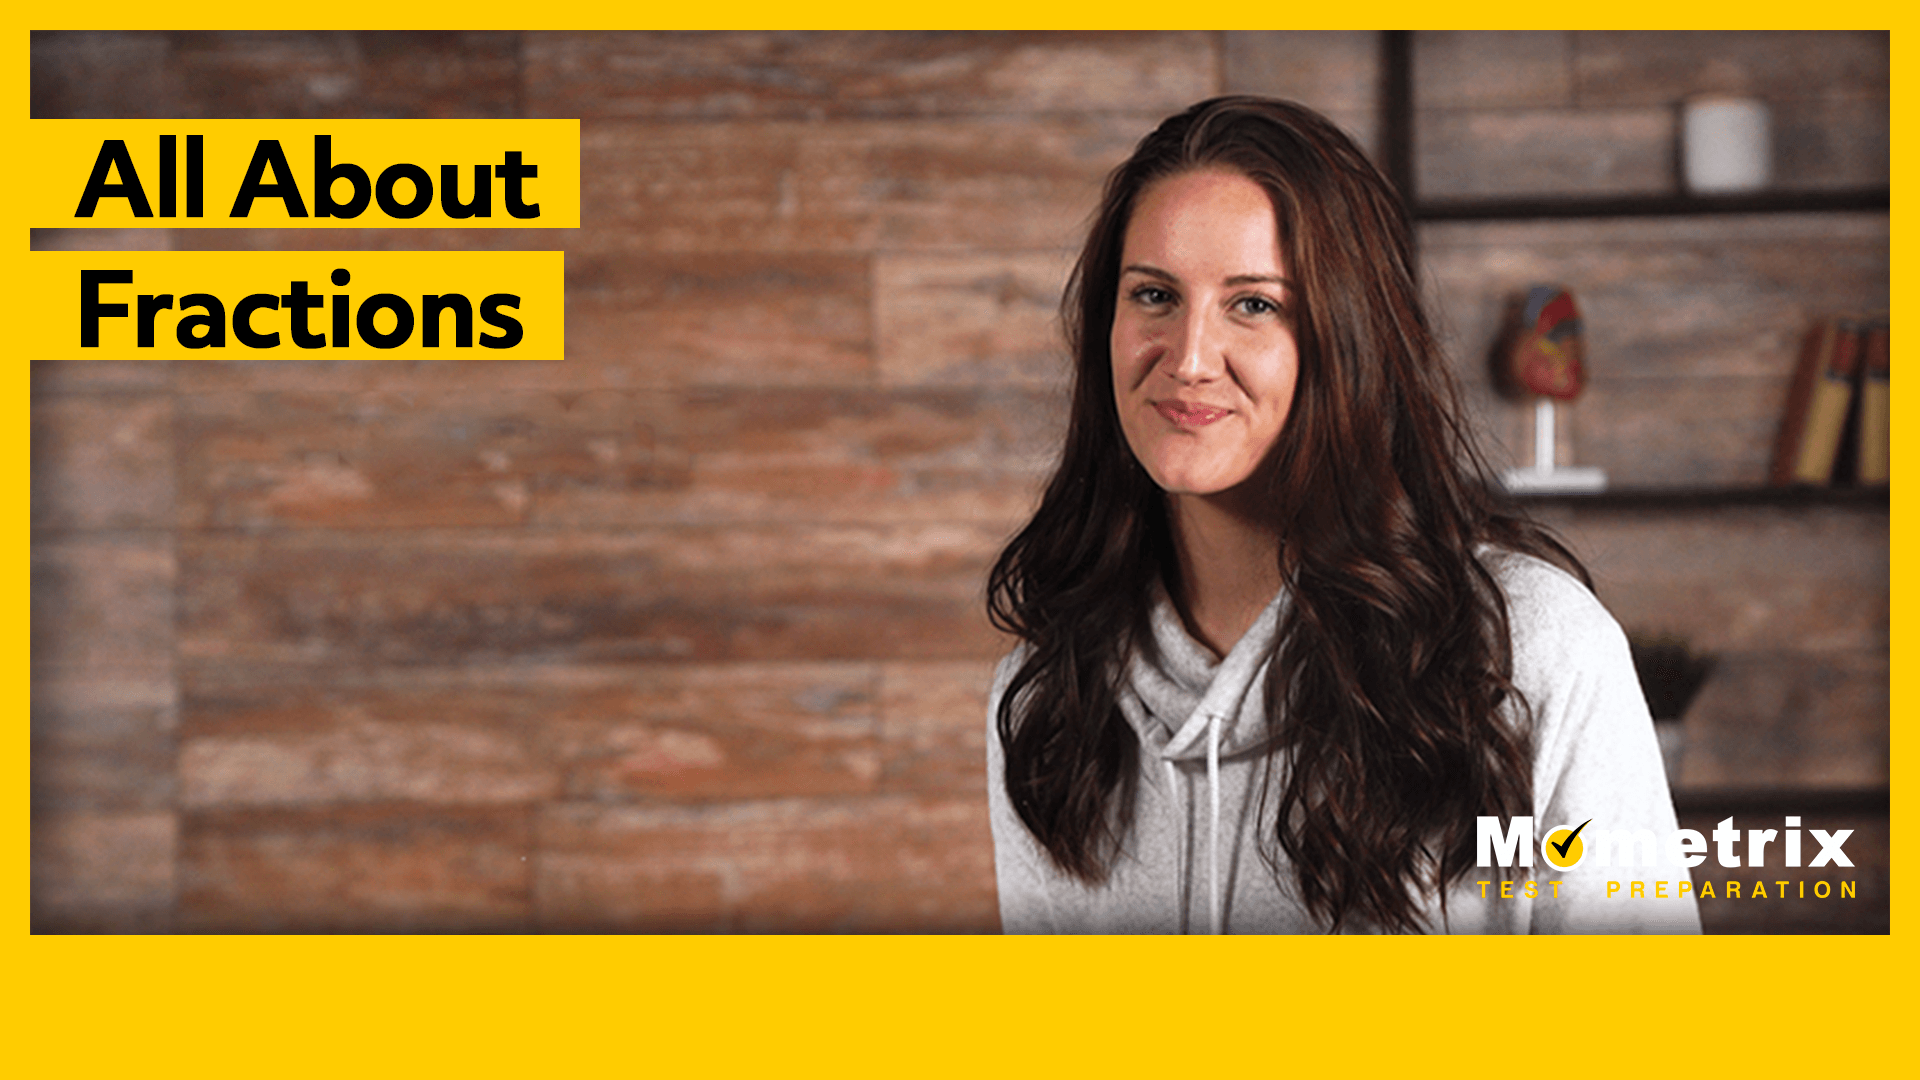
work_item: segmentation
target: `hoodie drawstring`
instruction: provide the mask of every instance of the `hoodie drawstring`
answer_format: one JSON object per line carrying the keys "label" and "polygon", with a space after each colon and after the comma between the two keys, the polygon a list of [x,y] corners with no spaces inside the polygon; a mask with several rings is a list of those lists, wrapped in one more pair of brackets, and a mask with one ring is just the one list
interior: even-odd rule
{"label": "hoodie drawstring", "polygon": [[[1186,828],[1176,830],[1175,886],[1176,892],[1174,907],[1180,914],[1179,934],[1188,933],[1187,898],[1189,886],[1188,862],[1190,857],[1189,844]],[[1169,780],[1169,799],[1176,805],[1187,803],[1182,821],[1191,821],[1191,795],[1184,785],[1178,765],[1170,758],[1163,761]]]}
{"label": "hoodie drawstring", "polygon": [[[1220,850],[1221,796],[1219,755],[1222,718],[1215,715],[1208,718],[1207,773],[1210,803],[1209,868],[1209,933],[1217,935],[1223,932],[1223,909],[1221,893]],[[1189,933],[1188,912],[1191,852],[1187,828],[1176,830],[1176,906],[1180,913],[1180,933]],[[1171,800],[1177,805],[1185,804],[1182,821],[1192,821],[1192,790],[1183,780],[1178,764],[1170,758],[1163,761],[1168,778]]]}
{"label": "hoodie drawstring", "polygon": [[1221,798],[1219,768],[1219,745],[1222,719],[1216,714],[1209,718],[1208,776],[1211,804],[1210,863],[1210,934],[1221,934],[1223,912],[1220,893],[1220,863],[1219,854],[1221,807]]}

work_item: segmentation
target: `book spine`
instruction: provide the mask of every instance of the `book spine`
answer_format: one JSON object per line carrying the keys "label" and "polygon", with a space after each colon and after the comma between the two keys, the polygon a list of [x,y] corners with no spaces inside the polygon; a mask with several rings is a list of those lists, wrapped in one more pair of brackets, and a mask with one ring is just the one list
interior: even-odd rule
{"label": "book spine", "polygon": [[1840,329],[1837,321],[1829,320],[1819,324],[1808,334],[1789,391],[1769,477],[1771,484],[1782,486],[1794,483],[1802,446],[1805,441],[1809,411],[1816,384],[1828,365]]}
{"label": "book spine", "polygon": [[1856,477],[1860,484],[1886,484],[1890,482],[1890,419],[1888,325],[1883,322],[1871,326],[1865,334],[1860,379],[1860,421]]}
{"label": "book spine", "polygon": [[1841,322],[1835,324],[1833,345],[1824,368],[1815,380],[1806,413],[1805,428],[1793,470],[1792,481],[1799,484],[1824,485],[1831,482],[1854,393],[1854,380],[1861,338],[1857,324]]}

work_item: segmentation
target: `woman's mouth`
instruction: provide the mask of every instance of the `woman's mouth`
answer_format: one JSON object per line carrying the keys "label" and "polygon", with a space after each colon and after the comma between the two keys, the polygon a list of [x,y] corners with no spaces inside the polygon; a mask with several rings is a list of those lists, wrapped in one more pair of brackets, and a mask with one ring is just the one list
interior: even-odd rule
{"label": "woman's mouth", "polygon": [[1180,427],[1189,428],[1204,427],[1229,414],[1230,410],[1199,404],[1168,400],[1154,403],[1155,409],[1170,422]]}

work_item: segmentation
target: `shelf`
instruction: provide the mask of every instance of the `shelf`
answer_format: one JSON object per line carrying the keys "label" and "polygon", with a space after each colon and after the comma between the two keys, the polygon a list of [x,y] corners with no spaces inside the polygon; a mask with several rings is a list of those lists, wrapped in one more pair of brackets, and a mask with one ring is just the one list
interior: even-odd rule
{"label": "shelf", "polygon": [[1756,789],[1697,789],[1675,788],[1673,795],[1676,810],[1680,815],[1762,813],[1778,810],[1799,814],[1886,814],[1890,804],[1890,791],[1887,787],[1856,789],[1786,788]]}
{"label": "shelf", "polygon": [[1670,509],[1681,510],[1733,506],[1770,506],[1793,507],[1824,506],[1856,508],[1866,510],[1886,510],[1889,504],[1889,488],[1885,486],[1855,487],[1791,487],[1715,488],[1659,488],[1621,489],[1592,493],[1499,493],[1503,498],[1523,507],[1542,506],[1606,509]]}
{"label": "shelf", "polygon": [[1889,212],[1889,186],[1840,190],[1768,191],[1748,194],[1707,196],[1667,193],[1633,195],[1493,197],[1423,199],[1417,196],[1417,167],[1414,158],[1413,42],[1411,31],[1384,31],[1381,35],[1383,84],[1380,106],[1381,166],[1395,187],[1409,202],[1410,217],[1416,222],[1579,219],[1782,213]]}
{"label": "shelf", "polygon": [[1867,190],[1775,192],[1720,196],[1657,195],[1588,197],[1434,200],[1421,202],[1412,209],[1415,221],[1479,221],[1791,213],[1795,212],[1888,211],[1890,196],[1887,187]]}

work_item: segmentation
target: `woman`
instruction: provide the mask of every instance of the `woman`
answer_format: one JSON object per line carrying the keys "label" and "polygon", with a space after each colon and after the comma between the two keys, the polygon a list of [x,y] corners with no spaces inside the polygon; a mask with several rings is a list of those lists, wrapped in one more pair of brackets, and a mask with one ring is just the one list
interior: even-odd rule
{"label": "woman", "polygon": [[[1624,866],[1616,829],[1664,848],[1676,827],[1657,748],[1621,632],[1588,592],[1578,563],[1542,531],[1490,504],[1441,354],[1417,300],[1406,217],[1390,186],[1346,137],[1316,113],[1289,103],[1240,97],[1209,100],[1161,124],[1112,175],[1062,306],[1077,369],[1065,450],[1034,517],[1000,556],[990,578],[990,615],[1022,643],[1000,666],[989,711],[990,787],[1003,924],[1008,931],[1472,931],[1698,929],[1693,901],[1670,899],[1686,868]],[[1609,850],[1566,871],[1541,864],[1512,823],[1531,814],[1557,844],[1581,821]],[[1646,880],[1645,899],[1604,898],[1607,879]],[[1523,866],[1509,870],[1490,858],[1504,843],[1518,845]]]}

